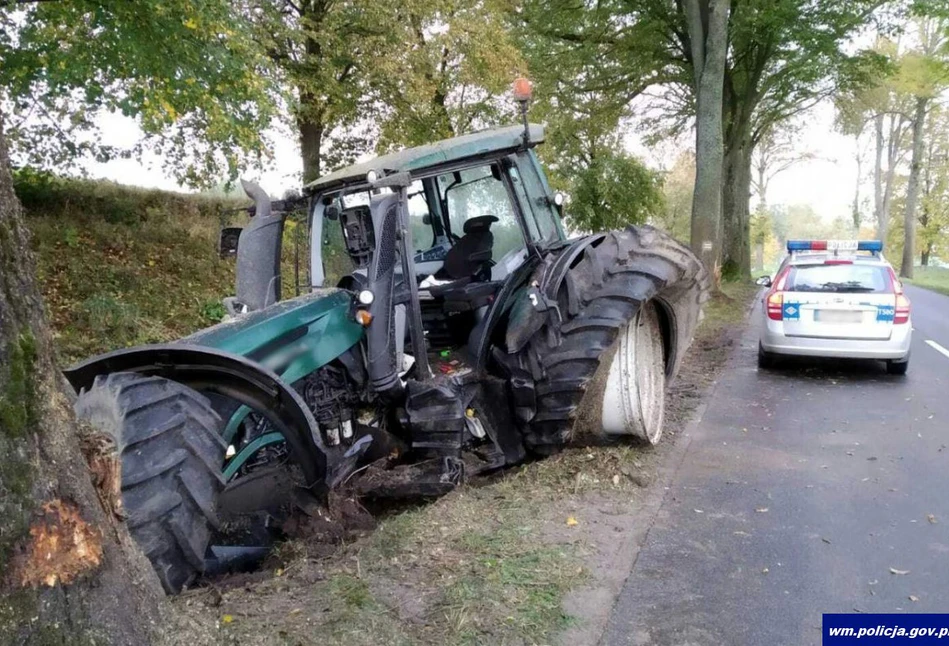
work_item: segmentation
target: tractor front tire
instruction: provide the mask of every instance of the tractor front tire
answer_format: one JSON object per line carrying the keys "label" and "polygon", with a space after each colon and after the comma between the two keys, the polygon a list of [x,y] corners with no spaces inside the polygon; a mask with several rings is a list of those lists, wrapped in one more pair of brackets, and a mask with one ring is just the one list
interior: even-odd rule
{"label": "tractor front tire", "polygon": [[221,473],[226,447],[221,437],[222,421],[205,397],[184,385],[164,378],[144,376],[134,373],[116,373],[97,377],[93,385],[79,395],[75,408],[78,418],[114,439],[121,466],[121,499],[130,533],[152,564],[165,591],[174,595],[193,582],[204,569],[205,555],[213,530],[218,527],[217,504],[224,481]]}
{"label": "tractor front tire", "polygon": [[536,453],[549,454],[589,433],[596,439],[628,434],[655,445],[662,433],[666,381],[673,376],[690,342],[707,294],[708,276],[703,266],[690,251],[665,234],[647,225],[610,233],[595,247],[590,247],[569,271],[557,297],[562,319],[556,330],[549,323],[525,346],[522,365],[532,366],[536,387],[536,414],[526,427],[525,442]]}

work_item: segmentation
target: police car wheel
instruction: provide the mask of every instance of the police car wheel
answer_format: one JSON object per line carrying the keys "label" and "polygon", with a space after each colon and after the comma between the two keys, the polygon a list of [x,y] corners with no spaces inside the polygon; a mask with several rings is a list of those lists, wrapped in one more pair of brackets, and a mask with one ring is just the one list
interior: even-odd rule
{"label": "police car wheel", "polygon": [[777,360],[775,355],[764,350],[759,341],[758,352],[758,367],[762,369],[766,369],[775,367]]}
{"label": "police car wheel", "polygon": [[890,360],[886,362],[886,369],[888,374],[893,375],[905,375],[907,372],[909,361],[908,359],[901,362]]}

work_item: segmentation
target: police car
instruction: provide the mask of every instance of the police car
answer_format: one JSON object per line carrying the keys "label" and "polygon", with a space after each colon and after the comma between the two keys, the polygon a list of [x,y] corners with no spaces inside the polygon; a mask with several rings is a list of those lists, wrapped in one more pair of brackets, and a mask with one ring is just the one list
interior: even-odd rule
{"label": "police car", "polygon": [[885,360],[888,374],[906,374],[909,360],[911,337],[910,303],[891,265],[882,257],[882,241],[788,241],[788,254],[772,280],[765,275],[756,282],[769,288],[763,299],[758,357],[759,367],[769,368],[781,355]]}

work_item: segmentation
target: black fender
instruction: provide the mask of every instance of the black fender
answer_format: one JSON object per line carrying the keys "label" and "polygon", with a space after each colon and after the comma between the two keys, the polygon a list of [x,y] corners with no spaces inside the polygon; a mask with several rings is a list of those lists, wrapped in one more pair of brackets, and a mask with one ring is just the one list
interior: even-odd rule
{"label": "black fender", "polygon": [[548,316],[560,316],[555,304],[558,292],[570,269],[588,248],[603,240],[606,235],[601,233],[570,240],[558,251],[547,256],[532,277],[530,285],[524,290],[515,296],[516,300],[511,310],[510,320],[506,338],[507,351],[511,354],[519,352],[533,335],[540,331]]}
{"label": "black fender", "polygon": [[[560,312],[557,302],[559,292],[565,282],[569,272],[586,253],[593,253],[593,249],[607,237],[610,233],[599,233],[568,241],[561,249],[547,257],[531,278],[530,284],[516,296],[516,301],[512,307],[506,339],[508,353],[513,354],[522,350],[533,335],[538,333],[549,318],[564,320],[567,314],[573,316],[579,312],[580,295],[571,291],[572,282],[567,281],[567,306],[571,312]],[[683,352],[679,331],[678,308],[661,292],[652,299],[656,306],[663,333],[666,376],[674,376],[681,361]],[[690,334],[695,323],[686,321]],[[689,312],[690,318],[698,312]]]}
{"label": "black fender", "polygon": [[65,370],[64,374],[77,393],[90,387],[97,376],[118,372],[132,372],[165,377],[200,391],[214,392],[231,398],[253,409],[265,417],[282,433],[305,476],[307,485],[318,492],[326,493],[338,469],[340,457],[325,446],[317,422],[299,394],[270,369],[241,356],[208,347],[173,343],[151,345],[119,350],[88,359]]}

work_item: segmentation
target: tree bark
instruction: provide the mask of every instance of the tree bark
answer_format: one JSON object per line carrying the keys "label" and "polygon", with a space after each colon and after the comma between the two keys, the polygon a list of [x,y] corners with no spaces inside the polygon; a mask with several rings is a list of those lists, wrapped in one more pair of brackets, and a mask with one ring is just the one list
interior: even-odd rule
{"label": "tree bark", "polygon": [[903,130],[903,116],[891,115],[889,133],[887,141],[887,168],[884,181],[883,199],[880,217],[878,224],[878,235],[885,245],[887,240],[892,199],[895,184],[896,168],[898,162]]}
{"label": "tree bark", "polygon": [[919,193],[920,175],[923,152],[923,137],[924,123],[929,97],[916,97],[916,104],[912,129],[912,155],[910,171],[907,187],[906,205],[904,215],[904,243],[900,276],[912,279],[915,256],[916,219],[916,211]]}
{"label": "tree bark", "polygon": [[882,163],[884,147],[884,137],[883,133],[884,117],[882,113],[874,116],[875,138],[874,185],[874,214],[877,233],[878,237],[885,243],[885,238],[886,222],[884,221],[883,202],[882,169]]}
{"label": "tree bark", "polygon": [[321,149],[324,132],[324,124],[310,111],[305,109],[302,113],[308,116],[302,116],[297,120],[300,139],[301,153],[303,168],[303,183],[306,184],[319,178],[321,174]]}
{"label": "tree bark", "polygon": [[859,139],[857,139],[855,157],[857,169],[854,193],[854,198],[852,208],[852,217],[855,234],[859,232],[861,220],[860,205],[860,191],[862,175],[862,158],[859,143]]}
{"label": "tree bark", "polygon": [[[101,444],[102,438],[77,433],[71,394],[55,365],[51,338],[35,278],[35,264],[20,207],[13,190],[3,126],[3,116],[0,112],[0,644],[148,644],[155,626],[160,625],[163,595],[154,572],[111,510],[118,509],[118,472],[110,448]],[[81,447],[98,458],[95,474],[101,487],[95,487]]]}
{"label": "tree bark", "polygon": [[751,179],[752,145],[744,124],[733,122],[734,136],[726,140],[724,158],[722,215],[723,225],[722,273],[725,278],[744,280],[750,279],[750,215],[749,208]]}
{"label": "tree bark", "polygon": [[720,282],[719,259],[721,240],[723,158],[723,125],[722,121],[724,72],[727,46],[727,28],[730,0],[682,0],[690,40],[696,97],[696,173],[691,224],[691,247],[705,265],[717,288]]}

